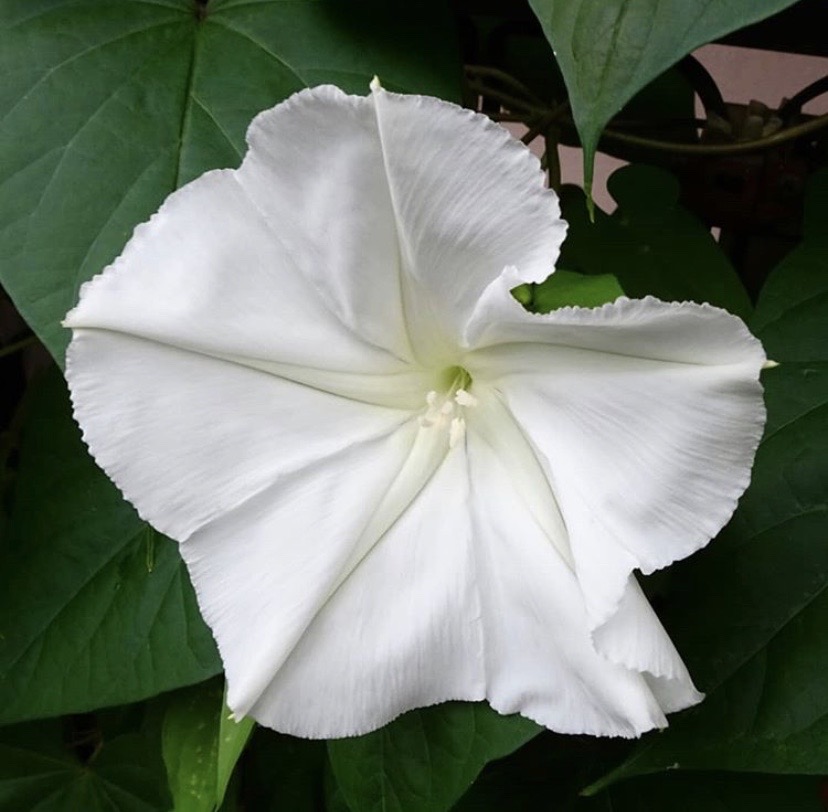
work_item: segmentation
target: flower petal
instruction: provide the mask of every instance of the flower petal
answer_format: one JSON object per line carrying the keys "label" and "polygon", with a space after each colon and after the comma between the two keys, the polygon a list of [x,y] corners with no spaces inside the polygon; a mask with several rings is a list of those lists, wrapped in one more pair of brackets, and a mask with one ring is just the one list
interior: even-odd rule
{"label": "flower petal", "polygon": [[432,359],[440,351],[448,353],[481,292],[509,264],[519,265],[522,281],[542,281],[552,272],[565,231],[555,193],[543,188],[543,173],[531,152],[488,118],[432,98],[388,93],[375,85],[371,98],[347,96],[334,87],[324,86],[305,91],[257,117],[247,133],[251,148],[237,177],[269,222],[277,224],[290,254],[310,259],[301,269],[334,305],[343,321],[404,358]]}
{"label": "flower petal", "polygon": [[566,231],[555,192],[544,188],[544,177],[536,157],[507,131],[484,116],[437,99],[388,93],[375,87],[373,96],[393,207],[396,216],[402,259],[408,283],[407,318],[418,348],[433,341],[435,333],[453,349],[482,292],[509,265],[518,266],[520,281],[542,281],[552,273]]}
{"label": "flower petal", "polygon": [[[654,570],[701,547],[723,526],[746,484],[764,418],[758,374],[765,355],[740,321],[712,307],[625,300],[595,310],[567,309],[542,317],[525,314],[508,292],[516,283],[542,280],[551,272],[565,228],[534,158],[491,121],[438,100],[384,93],[377,85],[369,98],[349,97],[330,87],[306,91],[256,118],[249,131],[250,150],[239,170],[209,173],[171,196],[110,269],[87,285],[66,322],[74,331],[66,368],[77,416],[95,458],[152,525],[179,540],[203,610],[225,660],[231,708],[285,732],[316,737],[352,735],[374,729],[406,710],[449,699],[488,699],[498,711],[521,713],[558,731],[632,736],[665,723],[664,714],[700,700],[685,668],[631,573]],[[413,417],[457,363],[475,390],[449,405],[452,432]]]}
{"label": "flower petal", "polygon": [[210,355],[231,356],[351,372],[388,373],[404,369],[402,362],[370,343],[333,313],[318,289],[301,272],[306,259],[288,251],[278,233],[256,208],[232,171],[215,171],[204,175],[171,195],[149,222],[139,226],[120,257],[110,267],[82,287],[79,304],[66,316],[65,327],[115,330]]}
{"label": "flower petal", "polygon": [[705,545],[729,519],[747,483],[765,417],[759,373],[765,357],[761,347],[739,319],[708,305],[662,303],[652,298],[636,301],[621,299],[597,309],[566,308],[541,317],[524,312],[504,287],[498,295],[486,293],[466,337],[478,346],[465,360],[471,375],[487,379],[494,385],[535,449],[560,506],[593,628],[605,623],[617,611],[634,567],[648,573],[686,556]]}
{"label": "flower petal", "polygon": [[462,453],[448,453],[446,437],[412,423],[391,436],[351,446],[317,465],[285,477],[275,489],[193,534],[182,546],[206,620],[214,630],[227,669],[230,708],[283,732],[309,737],[341,737],[373,730],[406,710],[457,697],[483,698],[478,623],[474,620],[476,596],[469,558],[465,465]]}
{"label": "flower petal", "polygon": [[387,435],[411,418],[408,412],[350,400],[247,367],[129,335],[103,330],[77,329],[67,354],[66,369],[76,416],[92,455],[147,522],[181,542],[197,529],[269,487],[287,473],[337,453],[353,443]]}
{"label": "flower petal", "polygon": [[642,674],[664,713],[675,712],[696,704],[703,699],[703,695],[697,691],[681,658],[634,577],[631,574],[615,614],[592,632],[593,643],[598,651],[610,661]]}
{"label": "flower petal", "polygon": [[[353,445],[320,463],[284,477],[275,488],[195,532],[182,546],[205,616],[216,634],[227,669],[230,707],[278,730],[300,736],[329,738],[361,734],[377,728],[407,710],[451,699],[487,700],[502,713],[519,712],[557,731],[632,736],[666,723],[662,712],[688,706],[699,699],[675,650],[633,581],[618,622],[630,637],[634,659],[653,664],[653,674],[603,658],[593,647],[588,617],[577,577],[555,545],[556,523],[526,505],[538,501],[522,489],[539,486],[548,497],[547,485],[531,473],[516,478],[512,458],[504,467],[489,430],[506,413],[495,411],[494,416],[470,421],[467,441],[447,451],[443,434],[409,424],[392,435]],[[308,516],[314,516],[314,533],[307,534]]]}
{"label": "flower petal", "polygon": [[171,195],[150,222],[139,227],[121,257],[106,272],[83,287],[80,304],[67,316],[66,327],[107,327],[214,354],[316,366],[325,357],[326,368],[388,371],[393,362],[427,361],[432,366],[450,356],[478,297],[507,264],[519,266],[519,281],[540,281],[552,272],[565,231],[555,193],[545,189],[537,159],[506,131],[483,116],[434,99],[375,91],[371,97],[348,96],[332,86],[324,86],[301,92],[257,117],[248,129],[249,150],[239,170],[210,172]]}
{"label": "flower petal", "polygon": [[[663,713],[696,704],[700,697],[662,627],[632,581],[621,618],[633,652],[626,660],[605,658],[591,643],[591,623],[579,580],[526,503],[545,498],[545,493],[518,492],[519,484],[512,470],[501,463],[501,456],[478,431],[475,420],[469,422],[468,438],[474,544],[485,623],[485,660],[487,675],[487,697],[494,708],[503,713],[518,712],[558,732],[634,737],[649,729],[667,725]],[[656,665],[659,673],[644,673]]]}
{"label": "flower petal", "polygon": [[250,147],[236,178],[273,229],[305,278],[312,282],[343,323],[372,342],[405,360],[413,359],[402,308],[401,273],[394,211],[390,198],[381,143],[371,99],[359,96],[348,96],[334,86],[321,86],[298,93],[275,107],[256,116],[246,133]]}

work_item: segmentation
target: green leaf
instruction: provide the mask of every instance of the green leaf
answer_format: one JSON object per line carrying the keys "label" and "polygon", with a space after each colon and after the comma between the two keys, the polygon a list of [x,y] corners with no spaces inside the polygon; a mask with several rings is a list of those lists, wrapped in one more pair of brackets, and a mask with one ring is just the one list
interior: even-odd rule
{"label": "green leaf", "polygon": [[729,0],[723,3],[703,0],[529,0],[553,49],[568,89],[573,115],[584,149],[585,187],[591,187],[593,161],[601,131],[614,115],[642,88],[697,47],[773,14],[793,4],[797,0]]}
{"label": "green leaf", "polygon": [[227,687],[225,683],[222,699],[219,727],[218,749],[216,769],[216,793],[217,803],[221,804],[226,793],[236,765],[246,746],[255,727],[255,723],[251,717],[245,717],[238,721],[232,716],[226,702],[226,693]]}
{"label": "green leaf", "polygon": [[305,86],[333,82],[351,92],[366,93],[371,76],[379,73],[386,88],[456,97],[460,81],[449,8],[438,0],[403,4],[372,0],[351,4],[314,0],[214,0],[201,7],[192,0],[4,0],[0,5],[0,241],[0,280],[28,322],[61,364],[69,334],[58,323],[76,300],[80,284],[102,270],[120,251],[136,225],[149,217],[171,191],[212,167],[237,166],[244,151],[244,133],[253,116]]}
{"label": "green leaf", "polygon": [[207,678],[222,668],[210,632],[201,620],[190,584],[175,544],[149,530],[89,457],[71,415],[67,392],[57,370],[51,370],[35,389],[23,429],[17,483],[0,561],[0,720],[4,723],[125,703]]}
{"label": "green leaf", "polygon": [[161,730],[162,753],[176,812],[213,812],[217,805],[216,786],[216,770],[218,750],[218,729],[222,698],[221,687],[212,683],[178,692],[168,699]]}
{"label": "green leaf", "polygon": [[774,271],[761,292],[760,302],[751,326],[760,337],[770,357],[778,361],[809,362],[828,362],[825,314],[828,301],[828,229],[828,170],[823,170],[810,181],[806,202],[804,226],[804,240]]}
{"label": "green leaf", "polygon": [[662,170],[640,165],[631,165],[618,170],[609,178],[608,188],[618,203],[618,209],[609,216],[596,207],[595,222],[590,222],[583,201],[583,193],[575,187],[565,186],[562,191],[563,216],[569,222],[569,230],[558,265],[587,274],[614,274],[627,296],[635,298],[652,295],[664,300],[708,302],[747,319],[752,310],[748,295],[733,268],[709,232],[697,219],[678,204],[678,185],[673,176]]}
{"label": "green leaf", "polygon": [[229,712],[224,703],[222,682],[211,682],[178,692],[168,698],[161,731],[163,757],[176,812],[213,812],[222,802],[235,765],[253,729],[253,720],[245,720],[237,724],[228,718]]}
{"label": "green leaf", "polygon": [[531,304],[531,309],[538,313],[547,313],[559,308],[567,306],[596,307],[614,300],[625,294],[616,277],[610,274],[592,275],[590,276],[563,270],[558,270],[545,281],[534,286]]}
{"label": "green leaf", "polygon": [[828,172],[813,181],[805,241],[773,272],[762,292],[752,326],[779,367],[764,374],[769,423],[756,459],[752,482],[729,526],[707,550],[675,568],[671,594],[662,612],[668,628],[708,698],[700,707],[675,719],[666,733],[645,738],[635,753],[600,783],[599,787],[622,777],[674,767],[824,775],[828,767],[828,636],[828,507],[825,496],[828,479],[828,276],[828,236],[823,228],[828,214]]}
{"label": "green leaf", "polygon": [[521,716],[500,716],[486,704],[453,702],[409,712],[376,732],[356,738],[328,742],[328,753],[335,777],[343,798],[352,812],[446,812],[469,787],[487,762],[507,755],[535,736],[541,728]]}
{"label": "green leaf", "polygon": [[123,812],[168,812],[169,806],[161,761],[148,739],[136,734],[119,736],[104,742],[94,752],[87,763],[83,763],[63,741],[62,730],[59,721],[9,727],[0,732],[0,807],[6,812]]}
{"label": "green leaf", "polygon": [[[498,43],[489,56],[498,68],[520,82],[540,101],[553,108],[567,99],[567,90],[552,49],[545,39],[537,36],[530,27],[499,27],[492,33],[485,29],[478,33],[479,38],[489,36]],[[695,116],[695,92],[690,82],[680,69],[673,68],[658,76],[632,97],[619,113],[619,118],[638,127],[645,125],[647,135],[654,138],[689,141],[696,137]],[[602,150],[611,154],[619,154],[627,160],[639,160],[628,156],[636,153],[636,149],[627,144],[620,146],[615,140],[602,144]],[[560,143],[579,147],[580,143],[576,133],[567,127],[559,132]],[[649,151],[645,160],[649,163],[658,161],[662,157]]]}

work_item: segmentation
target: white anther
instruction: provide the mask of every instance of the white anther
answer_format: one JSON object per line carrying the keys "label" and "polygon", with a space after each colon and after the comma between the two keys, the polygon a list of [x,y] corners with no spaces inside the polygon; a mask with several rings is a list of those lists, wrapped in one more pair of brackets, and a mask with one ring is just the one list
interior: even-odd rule
{"label": "white anther", "polygon": [[[429,390],[425,396],[427,407],[418,418],[419,426],[424,429],[431,428],[442,431],[447,429],[449,446],[453,447],[465,437],[466,427],[464,409],[478,405],[478,399],[465,389],[461,388],[453,388],[465,377],[457,374],[448,391]],[[470,380],[466,374],[465,379]]]}
{"label": "white anther", "polygon": [[456,403],[462,407],[472,407],[477,405],[478,401],[476,397],[472,395],[464,389],[458,389],[454,397]]}
{"label": "white anther", "polygon": [[466,427],[465,420],[459,417],[456,417],[452,419],[449,430],[449,445],[452,449],[457,443],[463,439]]}

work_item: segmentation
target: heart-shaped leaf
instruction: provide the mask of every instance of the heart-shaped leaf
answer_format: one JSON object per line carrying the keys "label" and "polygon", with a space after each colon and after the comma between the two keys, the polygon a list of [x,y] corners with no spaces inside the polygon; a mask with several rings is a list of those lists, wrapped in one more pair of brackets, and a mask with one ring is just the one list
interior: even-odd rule
{"label": "heart-shaped leaf", "polygon": [[594,155],[602,129],[619,110],[642,88],[697,47],[773,14],[793,4],[797,0],[729,0],[723,3],[703,0],[529,0],[553,49],[567,86],[574,119],[584,150],[585,187],[590,190]]}

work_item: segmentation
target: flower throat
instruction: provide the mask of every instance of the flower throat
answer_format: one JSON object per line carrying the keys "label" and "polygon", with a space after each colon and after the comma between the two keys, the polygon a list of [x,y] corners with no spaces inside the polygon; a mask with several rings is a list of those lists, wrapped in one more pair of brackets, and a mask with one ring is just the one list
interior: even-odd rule
{"label": "flower throat", "polygon": [[449,446],[452,448],[464,438],[466,429],[465,409],[477,406],[477,399],[470,392],[473,380],[467,370],[457,365],[446,369],[440,376],[441,391],[431,390],[426,393],[426,408],[419,418],[420,426],[424,428],[448,429]]}

